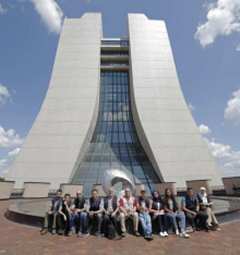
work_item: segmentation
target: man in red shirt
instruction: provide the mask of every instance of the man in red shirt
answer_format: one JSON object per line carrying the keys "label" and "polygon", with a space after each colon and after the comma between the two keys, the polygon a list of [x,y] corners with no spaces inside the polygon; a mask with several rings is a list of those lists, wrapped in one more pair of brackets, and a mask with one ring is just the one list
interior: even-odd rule
{"label": "man in red shirt", "polygon": [[131,194],[131,192],[129,188],[127,188],[126,187],[124,196],[119,200],[120,217],[122,236],[125,237],[126,233],[126,231],[125,220],[129,218],[133,220],[134,228],[134,233],[136,236],[140,236],[139,232],[138,231],[138,224],[139,220],[137,210],[138,205],[137,204],[137,200]]}

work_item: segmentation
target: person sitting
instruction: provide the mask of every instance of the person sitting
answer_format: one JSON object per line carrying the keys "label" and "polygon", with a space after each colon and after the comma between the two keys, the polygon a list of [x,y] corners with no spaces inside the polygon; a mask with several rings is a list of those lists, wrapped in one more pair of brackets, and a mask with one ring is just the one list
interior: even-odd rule
{"label": "person sitting", "polygon": [[104,208],[103,227],[104,236],[110,239],[119,239],[118,222],[117,218],[119,213],[118,201],[117,197],[114,193],[114,191],[111,187],[108,192],[108,194],[104,199]]}
{"label": "person sitting", "polygon": [[187,193],[184,199],[183,200],[183,205],[182,203],[183,210],[185,213],[187,220],[191,226],[194,232],[194,230],[208,229],[207,226],[207,220],[208,216],[207,215],[204,211],[200,211],[199,205],[199,201],[197,197],[194,193],[192,188],[188,188],[187,191]]}
{"label": "person sitting", "polygon": [[[168,187],[165,191],[164,204],[164,208],[167,216],[170,220],[174,227],[176,235],[181,236],[179,237],[189,238],[189,236],[186,232],[186,218],[184,213],[179,206],[174,195],[170,189]],[[181,232],[179,233],[177,221],[178,220]]]}
{"label": "person sitting", "polygon": [[58,234],[61,235],[63,234],[67,236],[69,235],[71,229],[71,225],[70,221],[72,212],[71,208],[72,204],[72,200],[70,194],[65,194],[59,209],[58,213],[57,218],[58,225],[60,229],[59,228]]}
{"label": "person sitting", "polygon": [[93,231],[93,235],[94,234],[97,236],[101,236],[102,217],[103,211],[104,211],[103,204],[103,200],[99,197],[97,189],[93,189],[91,192],[91,196],[89,200],[89,207],[88,211],[90,220],[92,225],[92,229],[93,229],[94,225],[95,222],[97,226],[97,229]]}
{"label": "person sitting", "polygon": [[159,234],[162,237],[167,237],[168,235],[168,223],[164,210],[164,203],[159,193],[160,192],[154,191],[152,194],[152,201],[151,205],[150,212],[152,216],[152,221],[157,221],[157,223]]}
{"label": "person sitting", "polygon": [[205,187],[201,187],[200,190],[199,194],[198,192],[198,197],[200,205],[200,211],[205,212],[206,212],[207,216],[208,216],[207,221],[207,227],[212,230],[220,230],[219,224],[215,215],[212,209],[212,203],[210,198],[209,195],[208,195]]}
{"label": "person sitting", "polygon": [[131,192],[129,188],[126,188],[124,194],[124,196],[120,198],[119,203],[120,215],[121,229],[122,233],[122,237],[125,237],[126,235],[126,229],[125,220],[129,218],[133,220],[134,228],[134,233],[136,236],[140,236],[140,234],[138,231],[138,224],[139,220],[137,210],[137,202],[135,198],[131,195]]}
{"label": "person sitting", "polygon": [[73,209],[72,225],[74,225],[75,226],[77,235],[80,237],[88,236],[88,217],[86,205],[86,201],[81,191],[77,191],[76,196],[76,197],[74,200],[72,209]]}
{"label": "person sitting", "polygon": [[150,201],[146,196],[146,191],[144,187],[142,187],[140,191],[140,195],[138,199],[138,206],[139,216],[139,220],[143,229],[144,237],[147,240],[153,240],[152,231],[152,225],[151,218],[149,214],[151,206],[151,202]]}
{"label": "person sitting", "polygon": [[51,202],[51,206],[49,210],[45,215],[44,219],[44,223],[43,227],[40,232],[43,235],[47,233],[48,231],[53,234],[56,234],[56,221],[60,206],[62,202],[62,190],[60,189],[58,189],[56,195],[52,200]]}

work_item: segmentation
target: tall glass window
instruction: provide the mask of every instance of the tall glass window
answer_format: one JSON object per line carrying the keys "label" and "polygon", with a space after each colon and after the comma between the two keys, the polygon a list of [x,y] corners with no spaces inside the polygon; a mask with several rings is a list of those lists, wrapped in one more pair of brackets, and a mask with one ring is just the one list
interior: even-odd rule
{"label": "tall glass window", "polygon": [[83,159],[80,163],[73,177],[72,182],[76,184],[80,183],[84,185],[84,192],[88,194],[94,184],[102,184],[105,171],[112,169],[118,169],[125,172],[132,180],[136,184],[143,183],[146,187],[151,189],[153,183],[160,182],[138,139],[132,116],[129,93],[129,79],[128,72],[108,71],[101,71],[101,78],[100,102],[98,119],[94,134],[88,149]]}

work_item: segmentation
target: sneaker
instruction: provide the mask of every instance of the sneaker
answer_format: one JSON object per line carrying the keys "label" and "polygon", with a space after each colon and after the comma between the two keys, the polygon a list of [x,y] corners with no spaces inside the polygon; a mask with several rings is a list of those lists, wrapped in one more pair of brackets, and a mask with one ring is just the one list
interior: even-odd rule
{"label": "sneaker", "polygon": [[52,229],[54,230],[51,230],[51,234],[54,235],[56,234],[56,229]]}
{"label": "sneaker", "polygon": [[178,237],[179,235],[179,230],[177,228],[176,232],[175,232]]}
{"label": "sneaker", "polygon": [[126,237],[126,232],[122,232],[121,235],[121,237],[124,237],[122,238]]}
{"label": "sneaker", "polygon": [[85,233],[81,235],[84,237],[85,238],[89,236],[89,233]]}
{"label": "sneaker", "polygon": [[136,232],[135,230],[134,235],[138,237],[140,236],[140,233],[137,231]]}
{"label": "sneaker", "polygon": [[180,234],[180,237],[185,238],[189,238],[191,236],[185,232],[184,232]]}
{"label": "sneaker", "polygon": [[168,237],[168,235],[167,231],[164,231],[163,233],[165,237]]}
{"label": "sneaker", "polygon": [[101,237],[103,235],[99,232],[96,232],[94,235],[97,237]]}
{"label": "sneaker", "polygon": [[77,237],[82,238],[83,236],[84,235],[80,232],[78,232]]}
{"label": "sneaker", "polygon": [[161,237],[165,237],[165,236],[164,232],[160,232],[159,234]]}
{"label": "sneaker", "polygon": [[149,241],[153,240],[153,236],[151,235],[146,235],[144,238]]}
{"label": "sneaker", "polygon": [[41,235],[44,235],[48,233],[48,230],[46,229],[41,229],[40,232]]}

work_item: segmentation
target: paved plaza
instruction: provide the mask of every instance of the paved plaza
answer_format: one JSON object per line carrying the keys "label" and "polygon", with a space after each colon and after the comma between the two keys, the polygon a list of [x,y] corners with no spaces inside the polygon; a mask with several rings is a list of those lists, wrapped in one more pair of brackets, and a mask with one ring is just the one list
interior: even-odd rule
{"label": "paved plaza", "polygon": [[113,241],[102,238],[91,237],[84,239],[80,239],[74,236],[70,237],[56,236],[49,235],[41,236],[38,228],[23,225],[9,221],[3,216],[9,204],[9,201],[0,201],[0,255],[53,255],[57,254],[66,255],[93,254],[110,255],[114,254],[119,255],[132,255],[143,254],[150,255],[154,254],[161,255],[226,255],[240,255],[240,221],[236,221],[221,226],[223,231],[210,233],[200,232],[193,233],[189,240],[177,238],[172,235],[166,239],[162,239],[156,236],[154,240],[150,242],[145,241],[142,237],[138,238],[130,235],[126,238],[119,241]]}

